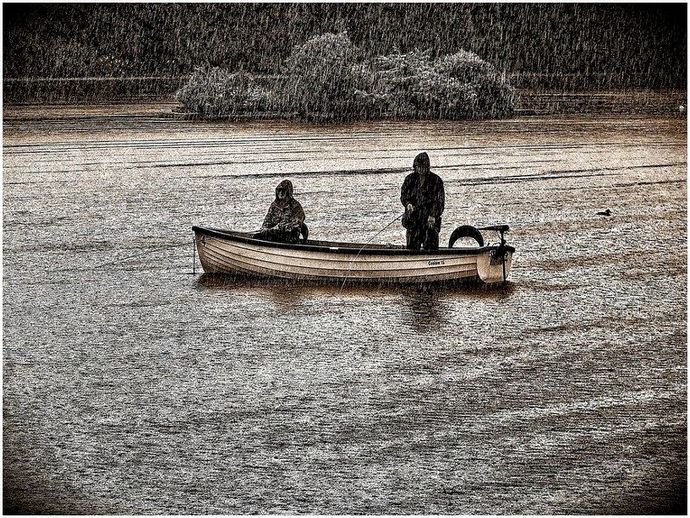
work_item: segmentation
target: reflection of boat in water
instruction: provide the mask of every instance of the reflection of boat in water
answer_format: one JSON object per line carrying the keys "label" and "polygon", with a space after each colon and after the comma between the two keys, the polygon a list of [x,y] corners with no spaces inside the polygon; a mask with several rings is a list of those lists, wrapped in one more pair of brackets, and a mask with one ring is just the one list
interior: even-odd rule
{"label": "reflection of boat in water", "polygon": [[362,244],[308,240],[298,243],[279,243],[257,239],[250,233],[199,227],[194,226],[196,246],[204,271],[210,273],[240,274],[305,281],[331,282],[398,283],[428,283],[467,280],[480,280],[485,283],[493,283],[505,281],[509,275],[514,248],[505,244],[502,233],[508,230],[507,226],[486,227],[479,230],[497,230],[501,235],[501,243],[497,245],[474,247],[442,247],[433,252],[408,250],[398,245]]}

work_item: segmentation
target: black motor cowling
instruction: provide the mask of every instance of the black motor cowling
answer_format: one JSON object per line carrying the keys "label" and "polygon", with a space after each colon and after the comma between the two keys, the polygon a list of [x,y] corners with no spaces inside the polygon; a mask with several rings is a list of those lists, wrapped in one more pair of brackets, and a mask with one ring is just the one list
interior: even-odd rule
{"label": "black motor cowling", "polygon": [[459,239],[465,237],[469,237],[475,240],[478,244],[478,246],[483,247],[484,245],[484,240],[482,235],[478,229],[470,225],[461,225],[455,229],[451,235],[448,243],[448,247],[452,248],[455,242]]}

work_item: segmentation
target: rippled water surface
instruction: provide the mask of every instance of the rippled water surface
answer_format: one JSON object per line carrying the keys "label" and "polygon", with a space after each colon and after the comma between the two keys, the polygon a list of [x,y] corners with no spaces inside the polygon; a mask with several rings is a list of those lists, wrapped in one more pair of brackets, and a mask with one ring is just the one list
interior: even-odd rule
{"label": "rippled water surface", "polygon": [[[493,122],[386,122],[333,127],[282,122],[241,123],[184,121],[159,116],[166,106],[5,108],[3,153],[4,463],[5,510],[35,513],[612,513],[665,512],[685,500],[686,474],[687,168],[685,120],[648,118],[527,118]],[[447,188],[442,242],[458,224],[509,223],[516,252],[510,284],[504,288],[373,288],[300,286],[192,275],[192,224],[247,230],[258,228],[280,179],[291,178],[314,239],[367,241],[401,212],[399,189],[416,153],[426,150]],[[375,242],[403,243],[404,231],[395,223],[375,238]],[[609,207],[610,217],[595,214]]]}

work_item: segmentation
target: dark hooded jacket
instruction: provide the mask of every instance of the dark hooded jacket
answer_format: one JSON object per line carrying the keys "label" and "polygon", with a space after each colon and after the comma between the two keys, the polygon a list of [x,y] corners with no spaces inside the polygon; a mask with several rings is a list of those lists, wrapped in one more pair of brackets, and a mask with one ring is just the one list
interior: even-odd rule
{"label": "dark hooded jacket", "polygon": [[[436,227],[440,229],[440,220],[444,209],[445,199],[444,184],[440,177],[430,171],[425,175],[421,175],[415,171],[405,178],[401,191],[401,201],[404,207],[411,203],[415,210],[405,218],[404,226],[408,228],[422,226],[426,226],[426,222],[429,216],[433,216],[436,220]],[[415,163],[422,162],[421,166],[429,169],[429,161],[427,153],[422,153],[415,159]]]}
{"label": "dark hooded jacket", "polygon": [[[262,227],[266,229],[275,229],[286,232],[292,232],[300,229],[305,218],[305,214],[299,202],[293,198],[293,188],[292,183],[288,180],[284,180],[276,187],[276,198],[272,203],[264,220]],[[281,201],[278,197],[278,191],[282,189],[287,192],[287,196]]]}

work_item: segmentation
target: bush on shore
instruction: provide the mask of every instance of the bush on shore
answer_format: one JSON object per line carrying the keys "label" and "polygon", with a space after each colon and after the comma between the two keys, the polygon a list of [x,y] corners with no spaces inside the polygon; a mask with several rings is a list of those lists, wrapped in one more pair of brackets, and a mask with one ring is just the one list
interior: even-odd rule
{"label": "bush on shore", "polygon": [[445,119],[503,117],[510,115],[514,102],[514,91],[493,67],[473,53],[462,50],[454,54],[431,59],[430,51],[417,51],[367,58],[351,43],[346,33],[336,34],[329,33],[314,38],[295,48],[285,63],[281,75],[267,88],[260,87],[252,75],[242,72],[233,73],[219,68],[198,68],[176,98],[189,111],[212,117],[245,115],[253,116],[268,112],[284,116],[338,120],[385,118],[430,118]]}
{"label": "bush on shore", "polygon": [[284,65],[283,75],[276,83],[274,108],[280,111],[295,112],[303,116],[318,115],[332,113],[351,113],[355,107],[356,100],[353,94],[358,82],[352,66],[358,60],[359,52],[344,33],[335,35],[329,33],[311,39],[301,46],[296,46]]}
{"label": "bush on shore", "polygon": [[242,71],[233,73],[218,67],[198,67],[184,86],[176,92],[176,100],[182,104],[187,110],[208,117],[218,117],[265,111],[269,104],[269,92],[257,85],[254,76]]}

